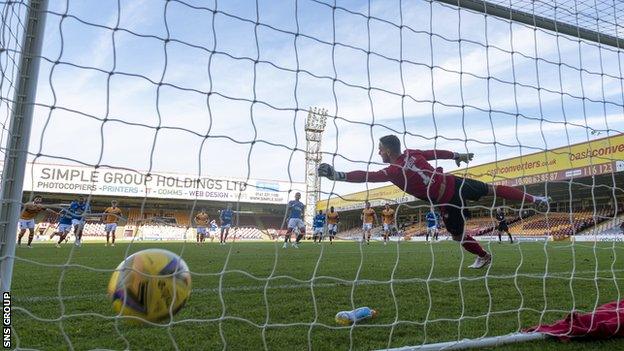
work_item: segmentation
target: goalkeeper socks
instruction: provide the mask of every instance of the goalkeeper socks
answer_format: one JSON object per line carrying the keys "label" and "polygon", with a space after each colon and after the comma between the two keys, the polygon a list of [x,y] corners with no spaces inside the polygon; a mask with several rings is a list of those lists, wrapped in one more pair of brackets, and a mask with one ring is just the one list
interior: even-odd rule
{"label": "goalkeeper socks", "polygon": [[30,246],[32,242],[34,235],[34,233],[30,233],[28,237],[28,241],[27,245]]}
{"label": "goalkeeper socks", "polygon": [[508,200],[521,201],[532,203],[534,202],[534,196],[533,196],[522,191],[508,186],[498,185],[495,188],[495,193],[496,195]]}
{"label": "goalkeeper socks", "polygon": [[469,235],[465,235],[462,244],[463,248],[467,251],[476,255],[480,257],[483,257],[487,255],[487,252],[483,250],[481,246],[474,238]]}

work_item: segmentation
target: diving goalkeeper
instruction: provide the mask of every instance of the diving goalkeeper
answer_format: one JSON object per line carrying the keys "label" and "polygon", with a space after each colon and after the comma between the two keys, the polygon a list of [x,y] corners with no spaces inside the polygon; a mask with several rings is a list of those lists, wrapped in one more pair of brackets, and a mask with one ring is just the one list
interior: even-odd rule
{"label": "diving goalkeeper", "polygon": [[417,150],[407,149],[401,153],[401,141],[394,135],[388,135],[381,138],[379,142],[379,153],[383,162],[391,165],[376,172],[359,171],[345,172],[336,171],[331,165],[324,163],[319,166],[317,175],[326,177],[331,180],[357,183],[368,182],[391,182],[408,193],[422,200],[434,205],[439,205],[446,228],[455,241],[459,241],[465,250],[478,256],[476,261],[468,267],[478,269],[490,265],[491,257],[472,236],[464,233],[464,216],[462,212],[467,200],[478,201],[482,196],[493,195],[509,200],[518,201],[548,206],[548,197],[530,195],[512,187],[499,185],[495,186],[471,179],[459,177],[436,170],[428,161],[436,159],[453,159],[459,167],[461,161],[468,163],[473,157],[473,153],[458,153],[442,150]]}

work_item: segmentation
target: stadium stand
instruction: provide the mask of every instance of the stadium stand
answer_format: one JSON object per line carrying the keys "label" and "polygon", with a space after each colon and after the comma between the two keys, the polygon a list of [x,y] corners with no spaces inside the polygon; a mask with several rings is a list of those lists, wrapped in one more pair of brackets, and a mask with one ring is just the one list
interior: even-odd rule
{"label": "stadium stand", "polygon": [[[352,240],[356,239],[358,240],[362,238],[362,231],[361,227],[353,228],[336,233],[337,238],[345,240]],[[383,229],[380,225],[371,229],[371,237],[375,237],[383,235]]]}
{"label": "stadium stand", "polygon": [[137,237],[143,240],[182,240],[186,238],[190,238],[192,236],[187,236],[187,227],[166,225],[154,224],[146,224],[139,227]]}
{"label": "stadium stand", "polygon": [[260,229],[253,227],[241,227],[236,230],[234,235],[235,235],[237,239],[248,240],[259,240],[264,238],[264,234],[263,233]]}
{"label": "stadium stand", "polygon": [[91,222],[90,223],[86,223],[84,227],[83,236],[105,236],[106,232],[105,231],[105,224],[101,223],[97,223]]}
{"label": "stadium stand", "polygon": [[620,210],[620,214],[614,218],[609,218],[602,223],[599,224],[594,227],[590,228],[582,233],[583,234],[593,235],[596,234],[602,235],[609,234],[619,234],[624,232],[621,226],[624,224],[624,215]]}
{"label": "stadium stand", "polygon": [[[619,220],[613,220],[614,215],[613,211],[605,208],[600,210],[595,214],[591,211],[565,212],[551,212],[547,214],[534,214],[533,212],[527,213],[522,216],[507,216],[510,232],[515,235],[538,236],[565,236],[581,234],[585,230],[603,222],[608,221],[608,226],[603,229],[617,232],[624,218],[620,217]],[[494,216],[484,216],[466,219],[466,232],[471,235],[475,236],[488,234],[494,232],[498,223]],[[405,230],[405,234],[413,236],[421,236],[426,234],[426,225],[423,221],[409,225]],[[443,227],[440,232],[440,235],[449,235]]]}
{"label": "stadium stand", "polygon": [[141,214],[141,213],[140,209],[136,208],[130,208],[128,211],[128,222],[133,223],[135,223],[144,218]]}
{"label": "stadium stand", "polygon": [[426,224],[423,220],[422,222],[419,222],[406,226],[404,230],[404,235],[409,236],[416,236],[425,235],[427,229]]}
{"label": "stadium stand", "polygon": [[[469,234],[475,236],[487,234],[493,231],[496,227],[498,223],[494,216],[486,216],[471,218],[466,220],[465,230]],[[404,234],[410,236],[422,236],[426,235],[427,228],[425,220],[407,225],[404,231]],[[509,224],[517,222],[521,218],[517,216],[508,216],[507,219]],[[440,235],[449,235],[447,231],[442,227],[440,230]]]}
{"label": "stadium stand", "polygon": [[[507,216],[509,227],[512,235],[525,236],[565,236],[591,234],[617,234],[622,232],[621,226],[624,221],[624,211],[620,211],[616,218],[613,209],[603,208],[596,212],[585,210],[580,210],[573,212],[550,212],[546,214],[536,214],[532,212],[526,212],[521,216]],[[487,215],[466,219],[466,232],[471,235],[476,236],[494,233],[498,223],[494,216]],[[407,237],[424,236],[427,230],[425,221],[407,223],[403,225],[403,235]],[[361,228],[358,226],[338,233],[339,238],[348,240],[359,239],[361,235]],[[380,235],[382,227],[375,227],[373,231],[373,236]],[[440,231],[441,237],[449,234],[443,227]]]}
{"label": "stadium stand", "polygon": [[191,218],[189,214],[190,213],[182,212],[174,212],[173,215],[177,223],[178,224],[184,226],[190,226],[191,224]]}
{"label": "stadium stand", "polygon": [[552,212],[545,214],[538,214],[518,221],[510,226],[510,233],[530,236],[542,236],[546,235],[561,236],[567,236],[580,234],[585,230],[596,225],[613,218],[614,214],[613,210],[605,209],[598,210],[594,215],[594,211],[564,212]]}
{"label": "stadium stand", "polygon": [[[507,215],[510,232],[515,236],[563,236],[593,234],[617,234],[622,232],[621,225],[624,221],[624,208],[620,207],[617,216],[611,208],[605,207],[596,212],[580,209],[571,212],[550,212],[546,214],[535,214],[531,212],[525,212],[522,217],[511,214]],[[127,225],[136,226],[137,238],[145,240],[180,240],[194,238],[195,233],[190,221],[191,217],[188,211],[175,211],[159,212],[137,208],[128,208],[126,213],[128,217]],[[230,238],[237,240],[274,240],[282,238],[286,230],[280,229],[282,218],[278,216],[269,216],[243,215],[238,218],[239,226],[234,230],[230,230]],[[498,223],[493,215],[488,214],[466,219],[466,233],[475,236],[493,234]],[[425,220],[406,222],[401,225],[402,235],[407,237],[424,236],[427,230]],[[88,237],[105,237],[104,224],[100,222],[98,216],[89,217],[83,234]],[[38,234],[49,235],[57,229],[58,216],[54,214],[45,214],[37,226]],[[338,232],[338,238],[350,240],[362,238],[360,225]],[[383,229],[379,226],[373,229],[372,236],[380,236]],[[127,222],[121,220],[119,227],[122,231]],[[449,235],[443,227],[440,231],[441,236]],[[218,214],[211,214],[211,219],[218,220]],[[150,219],[154,221],[145,222]]]}

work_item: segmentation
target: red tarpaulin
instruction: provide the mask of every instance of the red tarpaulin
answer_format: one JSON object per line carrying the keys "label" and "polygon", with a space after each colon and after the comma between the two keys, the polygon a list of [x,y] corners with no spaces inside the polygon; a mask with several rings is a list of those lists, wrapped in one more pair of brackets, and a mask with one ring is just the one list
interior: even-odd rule
{"label": "red tarpaulin", "polygon": [[557,337],[561,340],[568,340],[572,338],[578,337],[598,339],[604,339],[614,337],[624,337],[624,300],[620,300],[605,304],[597,308],[594,312],[586,313],[573,312],[564,319],[550,325],[541,325],[529,328],[525,332],[540,332]]}

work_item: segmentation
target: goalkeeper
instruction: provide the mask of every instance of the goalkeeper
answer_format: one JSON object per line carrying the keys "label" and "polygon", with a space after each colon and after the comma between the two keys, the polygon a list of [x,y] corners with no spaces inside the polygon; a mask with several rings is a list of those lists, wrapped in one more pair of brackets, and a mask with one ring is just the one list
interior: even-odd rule
{"label": "goalkeeper", "polygon": [[441,150],[417,150],[407,149],[401,153],[401,141],[394,135],[388,135],[381,138],[379,144],[379,153],[383,162],[391,165],[377,172],[358,171],[346,172],[337,172],[331,165],[323,163],[318,167],[318,175],[337,181],[343,181],[356,183],[369,182],[390,182],[412,195],[433,205],[440,205],[443,221],[448,231],[455,241],[460,241],[465,250],[476,255],[476,260],[469,268],[481,268],[487,266],[491,261],[491,255],[483,249],[473,237],[464,233],[464,217],[462,210],[467,200],[478,201],[482,196],[493,195],[509,200],[533,203],[540,205],[548,205],[549,198],[527,194],[520,190],[511,187],[499,185],[493,186],[476,180],[458,177],[451,174],[446,174],[436,169],[427,161],[437,159],[453,159],[459,167],[461,161],[468,163],[473,157],[473,153],[457,153]]}

